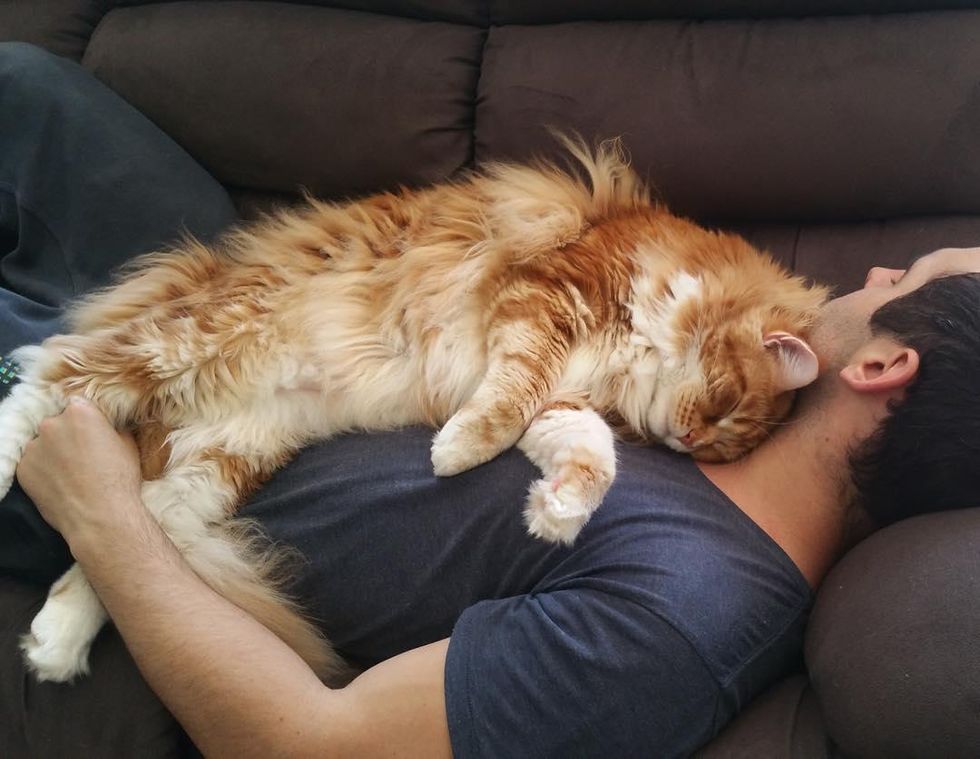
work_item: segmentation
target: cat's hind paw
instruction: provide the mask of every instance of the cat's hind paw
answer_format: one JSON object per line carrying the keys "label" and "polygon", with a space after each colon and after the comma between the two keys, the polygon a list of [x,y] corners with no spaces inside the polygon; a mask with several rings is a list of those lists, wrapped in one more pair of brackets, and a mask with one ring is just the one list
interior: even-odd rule
{"label": "cat's hind paw", "polygon": [[20,644],[27,665],[39,681],[68,682],[89,672],[88,657],[92,642],[107,618],[101,603],[77,564],[71,567],[51,588],[46,602],[31,623],[30,632],[22,637]]}
{"label": "cat's hind paw", "polygon": [[70,615],[64,615],[59,608],[48,602],[31,623],[31,632],[21,637],[20,647],[28,667],[34,674],[38,681],[69,682],[81,675],[85,675],[89,673],[88,657],[91,641],[79,639],[65,623],[70,620]]}
{"label": "cat's hind paw", "polygon": [[560,480],[541,479],[533,483],[527,497],[524,517],[529,533],[533,536],[548,542],[566,545],[572,544],[584,525],[589,519],[597,504],[590,503],[585,494],[571,483],[562,484]]}

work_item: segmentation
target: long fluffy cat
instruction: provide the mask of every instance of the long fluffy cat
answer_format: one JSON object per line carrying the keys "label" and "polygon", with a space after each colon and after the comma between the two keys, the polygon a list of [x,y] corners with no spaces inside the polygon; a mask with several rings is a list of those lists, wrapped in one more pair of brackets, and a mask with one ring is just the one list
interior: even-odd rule
{"label": "long fluffy cat", "polygon": [[[73,332],[21,351],[23,381],[0,407],[0,494],[7,492],[22,450],[44,417],[60,412],[69,394],[80,393],[95,401],[117,426],[135,428],[145,462],[143,501],[202,579],[279,634],[327,680],[343,679],[343,666],[316,631],[276,589],[267,566],[227,520],[241,500],[304,444],[345,430],[386,428],[422,422],[441,427],[431,447],[435,474],[452,475],[487,461],[517,442],[545,474],[529,492],[526,517],[531,533],[548,540],[570,543],[601,500],[616,472],[609,422],[707,460],[733,460],[759,442],[790,407],[792,391],[816,377],[816,360],[804,336],[826,292],[791,276],[737,236],[707,231],[658,207],[612,143],[594,153],[568,143],[588,178],[547,166],[494,165],[459,182],[336,205],[317,202],[232,233],[213,248],[191,241],[173,251],[143,257],[117,285],[87,298],[72,311]],[[68,680],[87,669],[87,652],[106,615],[77,565],[57,582],[22,645],[30,665],[41,679]]]}

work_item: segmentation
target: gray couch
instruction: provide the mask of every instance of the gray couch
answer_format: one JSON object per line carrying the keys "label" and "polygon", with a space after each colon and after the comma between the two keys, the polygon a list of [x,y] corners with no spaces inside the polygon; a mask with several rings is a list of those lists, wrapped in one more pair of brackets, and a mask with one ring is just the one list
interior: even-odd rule
{"label": "gray couch", "polygon": [[[737,229],[800,272],[846,289],[860,286],[869,265],[903,266],[911,255],[941,247],[980,244],[980,2],[911,0],[736,0],[726,3],[703,0],[323,0],[319,2],[6,0],[0,4],[0,39],[27,40],[79,61],[158,124],[231,189],[244,216],[294,199],[301,188],[329,199],[438,180],[486,159],[519,159],[556,150],[544,126],[575,129],[588,137],[623,136],[637,166],[673,209],[706,223]],[[980,756],[980,550],[980,509],[910,519],[878,533],[854,549],[826,579],[808,628],[805,669],[771,688],[701,752],[702,757]],[[98,678],[70,689],[39,685],[17,673],[0,679],[1,756],[183,756],[193,751],[174,722],[146,689],[112,634],[102,637],[93,654]],[[42,592],[0,579],[0,653],[4,672],[16,673],[15,634],[25,629]],[[105,718],[120,702],[132,707],[125,719]]]}

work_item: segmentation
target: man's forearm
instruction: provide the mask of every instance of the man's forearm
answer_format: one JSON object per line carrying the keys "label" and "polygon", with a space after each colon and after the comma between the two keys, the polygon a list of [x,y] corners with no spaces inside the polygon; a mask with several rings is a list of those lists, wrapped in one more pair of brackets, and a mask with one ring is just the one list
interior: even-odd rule
{"label": "man's forearm", "polygon": [[75,397],[62,414],[44,421],[36,438],[25,447],[16,475],[46,520],[62,533],[127,644],[146,679],[205,754],[212,756],[258,757],[287,756],[428,759],[449,759],[452,753],[446,714],[444,677],[448,638],[408,651],[371,668],[342,690],[328,690],[296,654],[258,622],[217,594],[195,575],[140,502],[140,469],[137,449],[131,438],[119,434],[94,405]]}
{"label": "man's forearm", "polygon": [[301,756],[317,745],[317,756],[349,756],[350,714],[342,692],[326,689],[298,656],[262,625],[214,592],[194,574],[159,527],[141,507],[126,510],[133,517],[128,523],[75,536],[70,541],[72,550],[115,623],[147,681],[207,756]]}

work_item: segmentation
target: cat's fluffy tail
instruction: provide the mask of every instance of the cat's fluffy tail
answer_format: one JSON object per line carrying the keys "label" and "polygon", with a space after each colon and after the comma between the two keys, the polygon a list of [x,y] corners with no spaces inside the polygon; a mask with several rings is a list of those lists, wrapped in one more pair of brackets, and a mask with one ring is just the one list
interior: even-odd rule
{"label": "cat's fluffy tail", "polygon": [[585,173],[589,181],[590,203],[589,210],[592,215],[605,216],[624,210],[630,210],[653,203],[650,188],[631,167],[630,160],[621,138],[617,137],[601,141],[592,148],[579,133],[574,132],[568,133],[552,128],[550,132]]}
{"label": "cat's fluffy tail", "polygon": [[296,605],[281,589],[287,578],[288,554],[270,547],[255,527],[245,519],[225,524],[211,526],[203,536],[181,549],[184,558],[198,575],[215,591],[252,616],[282,640],[306,662],[327,685],[337,687],[347,684],[356,673],[345,663],[315,626],[301,613]]}

